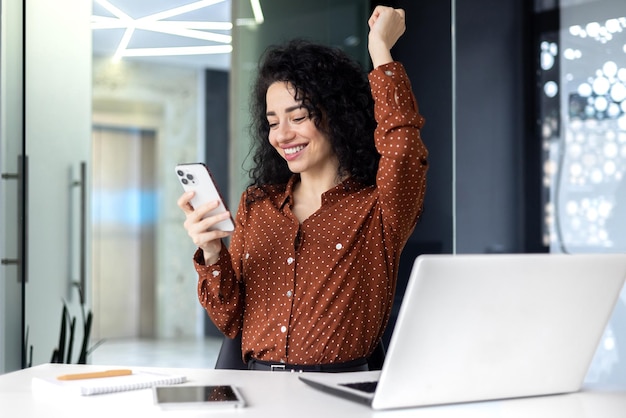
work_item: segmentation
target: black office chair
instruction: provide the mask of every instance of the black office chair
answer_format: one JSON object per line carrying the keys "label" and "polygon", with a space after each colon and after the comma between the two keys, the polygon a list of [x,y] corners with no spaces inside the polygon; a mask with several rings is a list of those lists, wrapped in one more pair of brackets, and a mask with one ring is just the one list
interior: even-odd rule
{"label": "black office chair", "polygon": [[241,332],[233,339],[226,337],[224,337],[215,365],[215,369],[223,369],[246,370],[248,369],[247,364],[243,362],[242,357],[241,343],[242,345]]}
{"label": "black office chair", "polygon": [[381,340],[372,353],[368,359],[368,364],[369,370],[381,370],[385,359],[386,353],[384,342]]}
{"label": "black office chair", "polygon": [[[215,369],[224,369],[247,370],[247,364],[244,363],[242,359],[241,342],[241,332],[235,338],[231,339],[227,337],[224,337],[215,365]],[[368,359],[368,366],[370,370],[381,370],[384,362],[386,352],[382,340],[377,346],[372,354]]]}

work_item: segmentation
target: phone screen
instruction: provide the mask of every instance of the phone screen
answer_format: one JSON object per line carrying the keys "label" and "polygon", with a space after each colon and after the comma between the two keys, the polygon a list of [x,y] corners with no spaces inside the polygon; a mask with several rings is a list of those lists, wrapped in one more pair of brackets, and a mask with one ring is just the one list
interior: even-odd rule
{"label": "phone screen", "polygon": [[230,405],[234,407],[243,406],[243,400],[232,385],[210,385],[208,386],[164,386],[155,388],[155,399],[156,403],[163,407],[182,405],[190,406],[195,405],[199,407],[215,405],[220,404],[225,406]]}

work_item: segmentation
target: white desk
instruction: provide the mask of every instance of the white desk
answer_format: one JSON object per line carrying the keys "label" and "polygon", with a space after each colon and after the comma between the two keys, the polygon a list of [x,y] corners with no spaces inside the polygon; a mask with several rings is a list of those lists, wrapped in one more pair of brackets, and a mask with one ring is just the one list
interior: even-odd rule
{"label": "white desk", "polygon": [[112,418],[163,416],[167,417],[180,416],[241,417],[245,416],[278,418],[339,417],[370,417],[455,418],[530,418],[626,418],[626,388],[587,389],[578,393],[571,394],[521,399],[375,412],[363,405],[329,395],[314,389],[299,381],[296,373],[282,372],[238,371],[203,369],[132,368],[136,370],[151,370],[185,374],[190,383],[234,384],[240,388],[248,406],[240,410],[194,412],[162,411],[153,406],[151,389],[82,397],[68,395],[61,398],[34,398],[31,389],[32,377],[54,377],[61,374],[105,370],[113,367],[90,365],[85,366],[46,364],[23,370],[0,375],[0,417],[95,417],[106,416]]}

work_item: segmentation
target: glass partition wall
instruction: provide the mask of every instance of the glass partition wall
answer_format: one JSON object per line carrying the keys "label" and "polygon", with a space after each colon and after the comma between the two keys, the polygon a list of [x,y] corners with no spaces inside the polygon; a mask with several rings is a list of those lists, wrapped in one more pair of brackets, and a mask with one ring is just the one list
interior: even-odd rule
{"label": "glass partition wall", "polygon": [[[535,4],[535,15],[539,23],[535,51],[537,59],[537,113],[538,129],[537,136],[541,141],[543,241],[552,253],[622,253],[626,251],[626,8],[621,0],[560,0],[557,4],[537,0]],[[623,291],[600,345],[588,376],[588,381],[626,381],[626,291]]]}
{"label": "glass partition wall", "polygon": [[568,1],[562,0],[558,15],[552,11],[554,18],[551,22],[559,26],[543,29],[537,51],[540,56],[540,117],[542,121],[545,225],[544,240],[553,252],[626,252],[625,234],[626,223],[626,103],[626,9],[622,2],[610,0],[582,1]]}
{"label": "glass partition wall", "polygon": [[[87,187],[82,167],[89,157],[91,60],[90,3],[78,0],[61,0],[57,2],[26,0],[2,2],[2,90],[1,151],[2,185],[2,263],[2,340],[3,370],[12,370],[62,357],[65,361],[69,354],[60,346],[59,334],[64,305],[78,317],[81,307],[78,288],[87,286],[84,273],[87,260],[80,248],[86,240],[85,207]],[[81,319],[73,324],[69,323],[66,330],[68,336],[73,326],[77,345],[84,337]]]}
{"label": "glass partition wall", "polygon": [[21,5],[16,2],[1,1],[0,20],[0,171],[2,175],[0,182],[0,256],[2,262],[0,266],[0,372],[7,370],[14,370],[22,364],[22,347],[20,343],[23,335],[23,278],[25,273],[21,264],[24,229],[23,214],[24,198],[22,177],[25,163],[24,156],[23,130],[23,75],[22,71],[23,51],[21,42],[15,42],[22,30],[23,21]]}

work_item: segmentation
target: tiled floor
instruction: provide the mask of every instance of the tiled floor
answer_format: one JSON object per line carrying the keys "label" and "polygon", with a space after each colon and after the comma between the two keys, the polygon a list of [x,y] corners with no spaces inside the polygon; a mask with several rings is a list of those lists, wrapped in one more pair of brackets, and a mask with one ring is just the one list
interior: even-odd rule
{"label": "tiled floor", "polygon": [[89,364],[106,365],[139,366],[199,368],[213,368],[221,345],[221,338],[209,338],[200,339],[159,339],[155,340],[145,339],[131,339],[107,340],[97,347],[91,354],[89,360]]}

